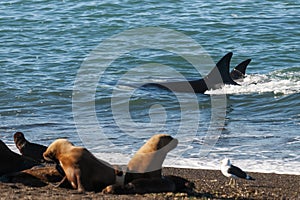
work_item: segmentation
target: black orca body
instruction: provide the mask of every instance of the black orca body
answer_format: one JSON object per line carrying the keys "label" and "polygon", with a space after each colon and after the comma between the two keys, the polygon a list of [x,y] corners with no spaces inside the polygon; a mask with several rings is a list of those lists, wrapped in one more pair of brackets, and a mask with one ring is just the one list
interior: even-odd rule
{"label": "black orca body", "polygon": [[232,79],[239,79],[245,77],[245,71],[247,66],[251,60],[249,59],[244,61],[234,68],[231,74],[229,72],[230,61],[233,54],[230,52],[218,61],[215,67],[211,70],[209,74],[202,79],[195,80],[189,81],[167,82],[157,83],[148,83],[142,86],[145,87],[151,86],[158,87],[164,89],[168,89],[172,91],[181,92],[188,92],[203,93],[208,90],[221,88],[224,84],[239,85]]}

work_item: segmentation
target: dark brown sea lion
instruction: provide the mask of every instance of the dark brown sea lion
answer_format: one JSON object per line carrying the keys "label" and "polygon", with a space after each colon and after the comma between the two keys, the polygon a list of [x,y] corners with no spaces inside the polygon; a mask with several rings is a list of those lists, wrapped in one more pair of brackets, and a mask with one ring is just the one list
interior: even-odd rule
{"label": "dark brown sea lion", "polygon": [[28,169],[34,166],[39,165],[39,163],[31,159],[20,155],[10,150],[3,141],[0,140],[0,158],[1,162],[0,167],[0,176],[11,173],[18,172],[23,170]]}
{"label": "dark brown sea lion", "polygon": [[24,170],[20,172],[11,174],[10,175],[6,175],[3,181],[5,182],[16,183],[21,183],[28,186],[33,187],[42,187],[51,184],[55,185],[57,183],[61,181],[62,177],[55,168],[54,164],[50,166],[43,167],[39,167],[39,166],[31,168],[31,169]]}
{"label": "dark brown sea lion", "polygon": [[175,148],[178,144],[178,140],[166,134],[158,134],[153,136],[140,148],[129,162],[127,166],[125,177],[124,184],[131,182],[136,179],[143,178],[162,178],[161,170],[162,172],[162,164],[168,152]]}
{"label": "dark brown sea lion", "polygon": [[176,190],[176,186],[174,182],[170,179],[168,179],[163,177],[161,178],[144,178],[136,179],[129,183],[123,186],[121,185],[117,185],[117,184],[106,187],[102,192],[102,193],[107,194],[141,194],[150,193],[171,192],[175,192]]}
{"label": "dark brown sea lion", "polygon": [[136,179],[129,183],[125,185],[116,184],[108,186],[102,191],[102,193],[107,194],[140,194],[149,193],[170,192],[184,192],[189,194],[193,194],[195,186],[194,183],[184,178],[178,176],[168,175],[167,176],[163,176],[160,178],[142,178]]}
{"label": "dark brown sea lion", "polygon": [[184,178],[178,176],[170,175],[166,175],[168,176],[164,176],[164,178],[170,180],[168,181],[172,181],[175,184],[176,192],[180,192],[193,193],[195,186],[195,184]]}
{"label": "dark brown sea lion", "polygon": [[114,168],[109,164],[94,157],[86,148],[74,146],[72,143],[65,139],[58,139],[51,143],[43,155],[46,160],[58,160],[64,171],[66,175],[65,178],[71,183],[72,187],[80,192],[89,191],[100,191],[107,186],[115,183],[116,178]]}
{"label": "dark brown sea lion", "polygon": [[47,147],[39,144],[29,142],[25,137],[23,133],[21,132],[16,132],[14,135],[14,141],[16,146],[19,150],[22,155],[29,157],[41,163],[45,161],[43,157],[43,153],[46,151]]}
{"label": "dark brown sea lion", "polygon": [[55,161],[46,161],[43,156],[43,154],[47,149],[47,147],[40,144],[32,143],[27,140],[22,132],[16,132],[14,135],[14,141],[16,146],[19,150],[22,155],[33,159],[38,162],[43,163],[45,163],[56,164],[56,168],[59,173],[63,176],[65,176],[65,174],[63,170],[59,164],[58,161],[54,160]]}

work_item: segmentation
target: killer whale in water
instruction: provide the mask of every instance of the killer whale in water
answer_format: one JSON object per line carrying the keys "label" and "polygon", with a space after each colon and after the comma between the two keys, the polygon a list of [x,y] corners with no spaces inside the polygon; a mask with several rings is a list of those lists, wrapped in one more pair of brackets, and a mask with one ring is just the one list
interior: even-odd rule
{"label": "killer whale in water", "polygon": [[223,57],[219,60],[215,67],[211,70],[209,74],[202,79],[193,80],[189,81],[165,82],[159,83],[148,83],[143,85],[143,87],[156,87],[173,91],[180,92],[188,92],[203,93],[208,90],[221,88],[225,84],[240,85],[233,80],[244,78],[246,69],[251,60],[252,59],[247,59],[238,65],[233,69],[231,73],[229,73],[230,61],[232,57],[233,53],[229,52]]}
{"label": "killer whale in water", "polygon": [[244,61],[239,64],[231,71],[230,75],[233,80],[235,80],[245,78],[246,69],[248,65],[251,61],[251,59],[248,59]]}

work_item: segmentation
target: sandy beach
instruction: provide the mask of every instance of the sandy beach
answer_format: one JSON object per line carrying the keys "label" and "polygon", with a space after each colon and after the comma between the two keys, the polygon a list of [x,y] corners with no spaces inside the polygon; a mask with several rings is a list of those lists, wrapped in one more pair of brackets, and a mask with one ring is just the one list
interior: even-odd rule
{"label": "sandy beach", "polygon": [[195,184],[194,192],[188,193],[155,193],[139,195],[140,194],[128,195],[113,195],[91,192],[86,192],[82,195],[75,190],[66,188],[59,188],[55,187],[55,183],[59,182],[61,178],[52,167],[38,169],[37,175],[29,175],[26,171],[9,178],[2,178],[0,185],[1,199],[41,199],[45,200],[60,199],[300,199],[300,175],[288,175],[269,173],[248,173],[257,179],[253,181],[238,180],[237,186],[227,186],[229,179],[223,176],[219,170],[208,170],[176,168],[163,168],[163,175],[176,175],[187,179]]}

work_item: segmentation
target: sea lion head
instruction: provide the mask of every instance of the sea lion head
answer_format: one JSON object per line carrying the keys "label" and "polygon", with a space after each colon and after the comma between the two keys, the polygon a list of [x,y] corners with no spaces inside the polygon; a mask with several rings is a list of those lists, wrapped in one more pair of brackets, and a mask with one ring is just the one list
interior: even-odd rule
{"label": "sea lion head", "polygon": [[72,146],[73,148],[73,144],[66,139],[58,139],[53,142],[53,143],[49,145],[47,149],[43,154],[44,159],[50,161],[57,161],[59,155],[68,151],[69,151]]}
{"label": "sea lion head", "polygon": [[167,151],[169,151],[173,149],[177,146],[178,142],[178,140],[169,135],[165,134],[157,134],[159,135],[155,135],[155,137],[158,137],[157,150],[159,150],[163,148],[166,148]]}
{"label": "sea lion head", "polygon": [[157,134],[153,136],[141,147],[140,152],[141,153],[146,153],[155,152],[160,150],[163,151],[168,152],[175,148],[177,146],[178,142],[178,140],[167,134]]}
{"label": "sea lion head", "polygon": [[178,140],[167,134],[157,134],[155,135],[154,135],[140,148],[129,162],[127,166],[128,169],[132,172],[144,173],[147,171],[155,171],[162,168],[162,164],[168,152],[175,148],[178,144]]}
{"label": "sea lion head", "polygon": [[14,135],[14,141],[17,148],[21,151],[22,151],[22,148],[26,145],[27,141],[25,138],[24,134],[21,132],[16,132]]}

